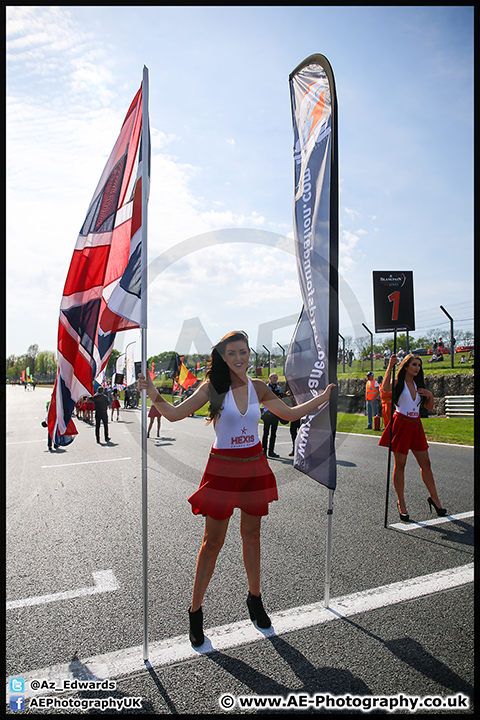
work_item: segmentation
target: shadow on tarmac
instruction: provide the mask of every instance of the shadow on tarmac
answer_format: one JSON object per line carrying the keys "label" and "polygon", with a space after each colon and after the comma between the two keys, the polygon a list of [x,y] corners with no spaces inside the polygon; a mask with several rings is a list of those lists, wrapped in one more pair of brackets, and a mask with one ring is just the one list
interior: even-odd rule
{"label": "shadow on tarmac", "polygon": [[[406,533],[396,528],[391,528],[396,532],[401,533],[416,541],[420,541],[433,544],[443,544],[444,542],[455,543],[459,545],[474,546],[474,527],[468,523],[458,519],[453,519],[444,525],[432,525],[428,526],[428,535],[422,534]],[[471,553],[464,552],[471,558]],[[419,526],[419,530],[425,530]]]}
{"label": "shadow on tarmac", "polygon": [[[123,703],[124,707],[121,709],[116,709],[109,707],[104,710],[93,708],[89,708],[85,710],[86,714],[104,714],[108,715],[125,714],[155,714],[155,710],[153,704],[149,701],[142,698],[141,703],[141,707],[131,707],[132,696],[115,690],[106,689],[104,690],[79,690],[78,695],[79,699],[97,700],[106,702],[110,698]],[[100,683],[106,679],[98,678],[92,673],[88,667],[79,660],[75,653],[69,665],[69,669],[75,679],[83,681],[96,681]],[[164,689],[162,695],[167,703],[171,712],[176,714],[175,708],[172,705]],[[159,687],[159,681],[156,686]]]}
{"label": "shadow on tarmac", "polygon": [[449,690],[454,694],[461,693],[468,696],[473,700],[474,694],[474,687],[465,681],[444,663],[425,650],[421,643],[407,636],[406,637],[389,640],[384,640],[373,632],[366,629],[351,619],[341,616],[341,620],[347,623],[371,638],[380,643],[399,659],[425,677]]}
{"label": "shadow on tarmac", "polygon": [[[255,669],[243,661],[229,656],[221,652],[216,651],[206,656],[212,661],[235,678],[250,688],[252,692],[259,695],[282,696],[286,698],[292,693],[306,693],[310,695],[326,693],[339,696],[348,693],[355,695],[371,695],[371,690],[364,682],[347,670],[325,667],[316,667],[299,651],[284,639],[275,635],[269,635],[268,639],[277,652],[288,665],[303,685],[292,688],[271,678]],[[331,708],[302,708],[302,714],[312,714],[331,713]],[[275,710],[271,708],[265,709],[255,708],[256,714],[275,714]],[[350,707],[347,712],[352,715],[354,711]],[[285,716],[285,709],[277,711]],[[342,714],[342,710],[336,710],[334,714]],[[296,712],[294,707],[291,712]]]}
{"label": "shadow on tarmac", "polygon": [[[326,694],[341,696],[347,694],[359,696],[373,694],[367,684],[347,670],[328,667],[316,667],[297,649],[281,637],[273,635],[265,635],[280,656],[286,661],[302,685],[288,686],[255,669],[242,660],[231,657],[219,651],[208,652],[205,656],[233,677],[249,687],[253,694],[288,697],[290,693],[316,695]],[[461,678],[444,663],[425,650],[421,643],[409,637],[385,640],[359,625],[349,618],[341,618],[346,622],[382,645],[397,658],[415,671],[454,694],[460,693],[473,699],[473,686]],[[328,708],[319,708],[303,709],[301,712],[314,713],[331,712]],[[256,708],[256,714],[275,714],[272,708],[266,709]],[[363,711],[350,708],[344,712],[351,714],[363,714]],[[371,709],[370,713],[385,713],[380,709]],[[335,713],[342,714],[342,710],[336,708]],[[277,711],[285,714],[284,710]]]}

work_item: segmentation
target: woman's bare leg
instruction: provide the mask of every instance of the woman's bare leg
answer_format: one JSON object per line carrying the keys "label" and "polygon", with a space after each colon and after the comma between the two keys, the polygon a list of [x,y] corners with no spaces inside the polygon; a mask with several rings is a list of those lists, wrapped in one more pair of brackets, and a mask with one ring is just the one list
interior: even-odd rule
{"label": "woman's bare leg", "polygon": [[439,500],[435,484],[429,456],[428,450],[420,451],[412,451],[420,467],[422,479],[429,492],[431,498],[437,507],[441,508],[440,500]]}
{"label": "woman's bare leg", "polygon": [[397,496],[399,511],[403,514],[407,514],[406,505],[404,495],[404,473],[407,455],[399,453],[394,453],[393,485]]}
{"label": "woman's bare leg", "polygon": [[260,596],[260,534],[261,516],[253,516],[242,511],[240,528],[242,539],[242,545],[244,565],[246,570],[249,588],[252,595]]}
{"label": "woman's bare leg", "polygon": [[204,595],[213,573],[218,555],[223,545],[230,518],[223,520],[216,520],[207,516],[205,522],[205,529],[202,544],[198,555],[192,597],[192,603],[190,609],[192,613],[199,609],[202,604]]}

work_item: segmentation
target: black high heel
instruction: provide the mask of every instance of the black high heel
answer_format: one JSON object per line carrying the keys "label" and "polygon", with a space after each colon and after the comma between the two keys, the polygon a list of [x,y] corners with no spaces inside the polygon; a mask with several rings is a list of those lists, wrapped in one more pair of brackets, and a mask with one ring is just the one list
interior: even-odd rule
{"label": "black high heel", "polygon": [[193,612],[189,609],[189,617],[190,627],[189,638],[191,643],[194,647],[198,647],[202,645],[205,640],[203,630],[203,612],[201,606],[197,611]]}
{"label": "black high heel", "polygon": [[266,613],[261,599],[261,595],[258,596],[252,595],[250,590],[247,597],[247,605],[252,622],[256,621],[258,628],[266,629],[271,626],[271,621]]}
{"label": "black high heel", "polygon": [[432,507],[436,510],[437,516],[442,517],[446,516],[447,512],[446,508],[437,507],[435,503],[432,499],[431,497],[428,497],[427,501],[430,507],[430,513],[432,513]]}
{"label": "black high heel", "polygon": [[400,520],[404,522],[408,522],[410,521],[409,514],[407,513],[402,513],[400,510],[399,503],[397,503],[398,510],[399,512]]}

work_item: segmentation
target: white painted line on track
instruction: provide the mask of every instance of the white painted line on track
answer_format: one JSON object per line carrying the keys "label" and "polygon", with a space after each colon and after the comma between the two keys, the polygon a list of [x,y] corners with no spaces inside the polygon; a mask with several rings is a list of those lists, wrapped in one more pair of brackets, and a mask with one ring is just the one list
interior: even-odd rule
{"label": "white painted line on track", "polygon": [[100,460],[88,461],[84,461],[73,463],[66,463],[55,465],[47,465],[41,466],[42,469],[49,468],[61,468],[71,466],[90,464],[102,463],[120,461],[130,460],[132,457],[124,457],[122,458],[115,458]]}
{"label": "white painted line on track", "polygon": [[[450,447],[458,447],[469,448],[473,449],[475,445],[470,445],[454,443],[447,443],[428,440],[427,441],[429,445],[442,445]],[[346,432],[342,431],[337,431],[336,434],[348,435],[352,435],[358,437],[368,437],[379,440],[382,435],[369,435],[361,433]],[[381,433],[381,431],[377,431],[377,432]]]}
{"label": "white painted line on track", "polygon": [[[270,637],[315,626],[441,592],[473,583],[474,577],[474,563],[449,569],[332,599],[329,608],[325,608],[324,603],[319,602],[271,614],[272,627],[267,630],[260,630],[248,620],[205,630],[206,640],[200,648],[192,648],[187,634],[149,644],[149,663],[153,668],[191,660],[212,652],[252,643]],[[25,697],[31,697],[37,693],[30,688],[30,681],[44,679],[55,682],[57,687],[65,680],[88,677],[92,679],[111,679],[146,670],[147,665],[143,660],[143,650],[142,645],[114,652],[22,673],[25,680]]]}
{"label": "white painted line on track", "polygon": [[7,601],[6,606],[7,610],[23,607],[43,604],[68,599],[98,594],[116,590],[120,587],[111,569],[106,571],[92,572],[94,582],[93,586],[75,590],[17,600],[11,601]]}
{"label": "white painted line on track", "polygon": [[474,516],[474,510],[452,515],[446,515],[442,517],[438,517],[421,522],[412,521],[395,523],[389,526],[404,531],[408,531],[416,529],[454,521]]}

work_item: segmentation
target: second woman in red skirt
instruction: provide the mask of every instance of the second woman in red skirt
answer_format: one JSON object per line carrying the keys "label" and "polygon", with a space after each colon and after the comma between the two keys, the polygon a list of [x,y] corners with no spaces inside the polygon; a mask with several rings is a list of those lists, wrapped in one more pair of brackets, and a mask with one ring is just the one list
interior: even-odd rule
{"label": "second woman in red skirt", "polygon": [[[411,449],[420,467],[422,479],[429,492],[428,502],[431,511],[434,507],[438,516],[445,516],[446,510],[441,507],[434,480],[428,450],[428,446],[420,417],[420,407],[423,403],[427,410],[432,410],[434,403],[433,394],[425,388],[422,362],[420,357],[408,354],[400,364],[393,392],[393,402],[396,408],[393,418],[387,425],[379,442],[381,446],[389,447],[391,430],[391,449],[394,455],[393,483],[397,496],[399,514],[402,521],[408,522],[410,518],[406,508],[404,493],[404,472],[408,453]],[[392,354],[382,385],[384,392],[392,392],[391,373],[398,358]]]}
{"label": "second woman in red skirt", "polygon": [[226,335],[213,349],[207,367],[206,378],[193,395],[178,406],[171,405],[158,393],[151,379],[140,375],[138,384],[139,390],[146,389],[153,405],[170,421],[181,420],[209,403],[208,423],[213,423],[215,438],[199,488],[189,499],[194,514],[205,516],[205,526],[202,544],[198,555],[189,616],[190,624],[190,640],[195,647],[204,643],[202,602],[225,538],[229,522],[236,506],[241,510],[240,528],[242,541],[243,559],[248,581],[247,607],[251,618],[260,628],[269,628],[271,622],[263,606],[260,591],[260,528],[262,516],[267,515],[269,503],[278,499],[276,482],[258,437],[258,426],[260,419],[260,403],[280,418],[289,421],[300,419],[328,401],[333,386],[329,385],[323,393],[300,405],[289,407],[261,381],[247,376],[250,354],[247,334],[241,332],[233,332]]}

